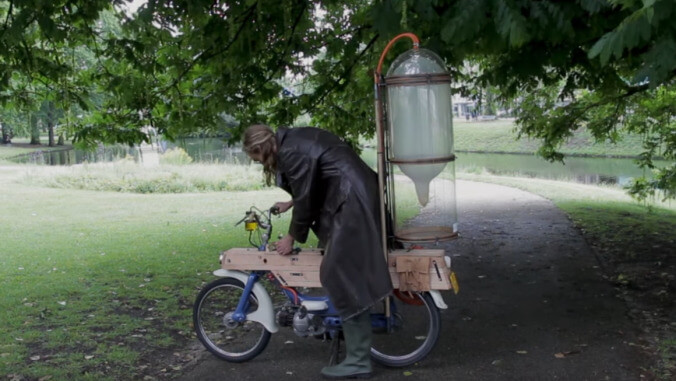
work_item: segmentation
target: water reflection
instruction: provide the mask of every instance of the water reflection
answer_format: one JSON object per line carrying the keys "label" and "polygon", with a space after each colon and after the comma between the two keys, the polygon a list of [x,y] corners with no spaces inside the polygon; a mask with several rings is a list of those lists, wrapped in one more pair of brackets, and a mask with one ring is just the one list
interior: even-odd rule
{"label": "water reflection", "polygon": [[124,159],[129,159],[139,162],[139,153],[136,147],[116,146],[107,147],[101,146],[93,151],[86,151],[69,148],[59,150],[43,151],[35,151],[28,154],[20,155],[9,160],[17,163],[56,166],[65,166],[85,163],[108,162]]}
{"label": "water reflection", "polygon": [[[481,173],[485,172],[491,174],[570,181],[587,184],[616,184],[621,186],[628,185],[632,178],[651,175],[638,167],[632,158],[601,158],[579,157],[567,157],[564,163],[551,163],[535,155],[502,154],[466,153],[456,153],[457,157],[456,164],[456,172]],[[369,165],[375,168],[376,154],[374,149],[365,149],[362,156]],[[667,166],[667,161],[655,161],[656,166]]]}
{"label": "water reflection", "polygon": [[205,162],[209,163],[220,162],[238,164],[251,162],[248,156],[242,151],[241,147],[229,147],[226,142],[212,137],[211,139],[183,139],[174,143],[168,142],[162,143],[164,149],[179,148],[183,149],[192,157],[195,162]]}
{"label": "water reflection", "polygon": [[457,167],[459,171],[470,172],[484,170],[492,174],[501,175],[511,175],[558,180],[565,180],[588,184],[617,184],[623,186],[628,184],[633,178],[651,174],[637,167],[634,159],[626,158],[600,158],[578,157],[567,157],[563,163],[551,163],[537,156],[531,155],[492,154],[458,153]]}

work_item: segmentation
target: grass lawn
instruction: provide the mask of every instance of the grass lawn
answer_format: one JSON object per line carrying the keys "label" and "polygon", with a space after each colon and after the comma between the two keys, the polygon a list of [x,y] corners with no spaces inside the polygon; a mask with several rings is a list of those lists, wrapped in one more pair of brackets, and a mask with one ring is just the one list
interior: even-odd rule
{"label": "grass lawn", "polygon": [[[232,245],[247,245],[245,231],[232,226],[250,205],[265,207],[288,197],[281,191],[189,193],[152,195],[49,188],[24,184],[27,175],[21,167],[4,167],[0,172],[2,212],[0,219],[2,242],[0,249],[0,286],[3,290],[0,309],[0,375],[16,374],[33,380],[50,375],[54,380],[73,379],[128,379],[130,374],[143,374],[143,366],[153,366],[153,351],[182,346],[193,337],[191,323],[192,302],[203,282],[213,279],[211,272],[217,268],[219,251]],[[276,230],[283,231],[288,221],[282,216]]]}
{"label": "grass lawn", "polygon": [[[474,152],[517,153],[535,153],[541,142],[524,137],[518,141],[514,123],[510,120],[504,120],[473,122],[469,122],[455,119],[454,124],[454,146],[457,151]],[[560,150],[564,154],[587,156],[627,156],[636,157],[642,150],[642,136],[634,135],[625,135],[622,140],[616,143],[605,142],[595,143],[594,139],[587,130],[582,129],[574,132],[574,134]]]}
{"label": "grass lawn", "polygon": [[[512,119],[500,119],[492,121],[467,121],[456,118],[453,122],[454,142],[455,152],[511,153],[534,154],[540,146],[540,140],[525,138],[517,139],[516,127]],[[624,135],[622,139],[616,143],[606,142],[596,143],[593,137],[587,130],[581,129],[574,132],[572,137],[560,148],[560,152],[567,155],[582,156],[621,157],[637,157],[642,151],[642,136],[634,135]],[[376,141],[374,138],[363,142],[367,146],[375,147]]]}

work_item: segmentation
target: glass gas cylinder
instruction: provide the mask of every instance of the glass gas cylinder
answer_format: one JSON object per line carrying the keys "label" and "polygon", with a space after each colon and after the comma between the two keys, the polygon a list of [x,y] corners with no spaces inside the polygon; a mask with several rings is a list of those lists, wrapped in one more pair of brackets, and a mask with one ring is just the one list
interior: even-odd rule
{"label": "glass gas cylinder", "polygon": [[[403,221],[395,221],[395,235],[398,239],[406,241],[430,241],[454,238],[457,233],[457,215],[455,206],[454,159],[451,92],[450,85],[451,80],[440,57],[431,51],[424,49],[412,49],[398,56],[390,67],[385,78],[386,93],[387,137],[387,161],[392,165],[396,165],[407,178],[411,180],[420,209],[427,209],[428,213],[437,217],[427,224],[414,220],[406,222],[407,228],[402,228]],[[401,189],[390,189],[397,197],[394,203],[400,207],[403,201]],[[394,183],[390,178],[390,188],[394,188]],[[438,177],[444,171],[443,180]]]}

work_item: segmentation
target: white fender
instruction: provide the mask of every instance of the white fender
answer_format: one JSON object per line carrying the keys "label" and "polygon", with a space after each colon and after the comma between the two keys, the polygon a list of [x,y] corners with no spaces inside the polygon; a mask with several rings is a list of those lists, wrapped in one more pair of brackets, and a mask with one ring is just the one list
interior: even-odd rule
{"label": "white fender", "polygon": [[447,309],[448,307],[443,298],[438,290],[430,290],[429,292],[432,297],[435,304],[439,309]]}
{"label": "white fender", "polygon": [[[260,282],[254,284],[252,292],[254,293],[258,303],[258,309],[252,313],[247,313],[247,320],[257,322],[261,324],[271,333],[276,333],[279,329],[276,320],[273,305],[270,296]],[[245,286],[248,280],[248,274],[240,271],[223,269],[219,269],[213,272],[214,275],[220,277],[231,277],[241,281]]]}

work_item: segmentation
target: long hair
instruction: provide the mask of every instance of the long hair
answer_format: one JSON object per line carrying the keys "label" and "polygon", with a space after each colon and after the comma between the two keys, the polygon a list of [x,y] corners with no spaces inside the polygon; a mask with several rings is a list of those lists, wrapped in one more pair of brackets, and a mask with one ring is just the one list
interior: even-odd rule
{"label": "long hair", "polygon": [[276,139],[275,134],[269,126],[265,125],[251,125],[245,130],[243,140],[243,149],[248,154],[260,154],[262,158],[261,163],[263,166],[263,171],[265,182],[268,186],[275,184],[276,172]]}

